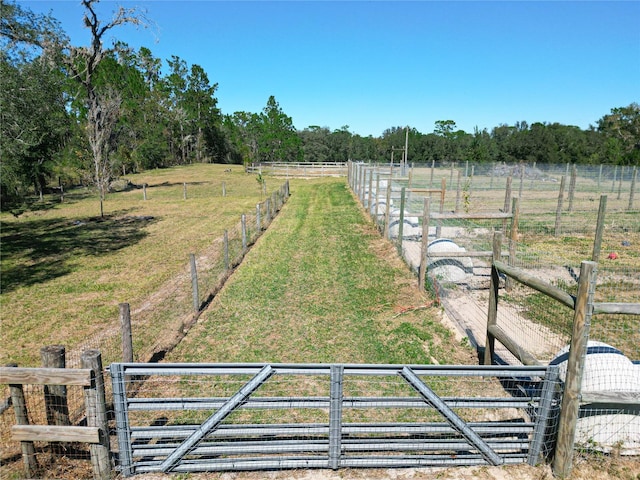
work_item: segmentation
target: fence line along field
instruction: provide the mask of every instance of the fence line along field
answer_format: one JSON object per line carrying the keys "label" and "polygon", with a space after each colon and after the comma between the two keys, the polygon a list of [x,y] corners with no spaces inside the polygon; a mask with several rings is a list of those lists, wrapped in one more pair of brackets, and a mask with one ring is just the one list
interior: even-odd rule
{"label": "fence line along field", "polygon": [[[241,167],[207,164],[161,170],[128,176],[120,184],[121,191],[108,194],[105,203],[105,216],[100,219],[98,199],[91,191],[82,188],[66,191],[62,202],[58,194],[49,198],[37,208],[16,215],[2,212],[2,332],[4,347],[0,352],[0,365],[12,361],[24,366],[39,365],[39,350],[43,345],[59,343],[71,348],[90,337],[110,328],[118,328],[118,303],[127,301],[135,308],[157,300],[152,294],[163,289],[174,289],[172,279],[186,274],[190,253],[203,254],[226,230],[239,222],[241,214],[256,211],[256,205],[266,198],[254,175],[246,175]],[[269,181],[268,192],[280,185]]]}

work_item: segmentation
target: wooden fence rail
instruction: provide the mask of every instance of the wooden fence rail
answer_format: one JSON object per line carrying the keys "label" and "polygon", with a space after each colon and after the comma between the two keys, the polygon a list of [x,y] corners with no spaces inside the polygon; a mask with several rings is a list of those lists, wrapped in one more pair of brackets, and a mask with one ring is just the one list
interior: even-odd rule
{"label": "wooden fence rail", "polygon": [[[26,478],[35,478],[39,469],[35,454],[34,442],[77,442],[90,444],[91,459],[95,480],[107,480],[111,478],[111,462],[105,398],[101,356],[97,350],[88,350],[82,353],[82,369],[0,367],[0,384],[9,384],[17,423],[11,429],[13,441],[20,441]],[[68,386],[83,386],[87,426],[62,425],[30,425],[23,389],[23,385]]]}

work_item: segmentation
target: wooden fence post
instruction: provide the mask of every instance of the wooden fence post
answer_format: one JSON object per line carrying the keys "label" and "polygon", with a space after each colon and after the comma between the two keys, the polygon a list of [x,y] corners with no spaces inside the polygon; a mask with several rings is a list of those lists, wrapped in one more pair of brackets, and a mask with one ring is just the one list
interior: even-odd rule
{"label": "wooden fence post", "polygon": [[386,198],[386,205],[384,225],[384,235],[385,239],[389,239],[390,237],[389,222],[390,224],[390,207],[392,187],[392,178],[390,177],[387,185]]}
{"label": "wooden fence post", "polygon": [[198,283],[196,261],[195,254],[189,254],[190,262],[190,268],[192,288],[193,304],[194,312],[198,312],[200,305],[199,298]]}
{"label": "wooden fence post", "polygon": [[566,180],[566,176],[562,176],[559,191],[557,204],[556,215],[555,223],[554,236],[558,237],[561,232],[561,227],[562,213],[564,192]]}
{"label": "wooden fence post", "polygon": [[229,270],[230,268],[229,251],[229,244],[228,231],[224,229],[224,260],[225,270]]}
{"label": "wooden fence post", "polygon": [[226,197],[226,183],[224,182],[222,182],[222,196],[225,197]]}
{"label": "wooden fence post", "polygon": [[[504,213],[510,213],[511,202],[512,182],[512,177],[508,175],[506,182],[505,194],[503,210]],[[506,234],[506,229],[507,221],[505,218],[503,221],[503,234]]]}
{"label": "wooden fence post", "polygon": [[98,427],[100,430],[100,443],[90,445],[91,460],[94,474],[94,479],[101,480],[109,480],[111,476],[110,444],[108,427],[104,380],[102,369],[102,361],[100,352],[97,350],[87,350],[82,353],[81,358],[82,368],[92,369],[93,376],[91,387],[84,387],[84,392],[87,426],[92,427]]}
{"label": "wooden fence post", "polygon": [[[23,385],[19,384],[9,385],[11,398],[14,410],[17,425],[29,425],[28,415],[24,393]],[[34,443],[31,441],[21,441],[20,443],[26,478],[34,478],[38,469],[38,465],[35,453]],[[9,367],[17,367],[17,364],[10,364]]]}
{"label": "wooden fence post", "polygon": [[433,184],[434,174],[435,164],[435,160],[432,160],[430,172],[430,175],[429,188],[432,188]]}
{"label": "wooden fence post", "polygon": [[183,199],[186,200],[187,198],[187,186],[186,182],[183,182]]}
{"label": "wooden fence post", "polygon": [[518,198],[521,199],[522,197],[524,181],[526,165],[522,161],[520,164],[520,178],[519,189]]}
{"label": "wooden fence post", "polygon": [[398,226],[398,232],[397,249],[400,256],[402,256],[402,246],[403,242],[405,210],[405,206],[406,188],[402,186],[401,190],[400,209],[400,214]]}
{"label": "wooden fence post", "polygon": [[571,471],[576,428],[580,404],[581,385],[584,369],[593,303],[593,296],[595,287],[596,263],[589,261],[582,261],[574,311],[573,328],[567,365],[567,369],[560,415],[558,437],[553,468],[554,474],[564,479]]}
{"label": "wooden fence post", "polygon": [[119,303],[119,314],[121,327],[122,347],[122,361],[126,363],[130,363],[134,361],[133,351],[130,306],[128,303]]}
{"label": "wooden fence post", "polygon": [[[44,385],[44,396],[46,415],[48,425],[57,426],[70,426],[67,392],[67,385]],[[65,368],[66,361],[65,354],[65,347],[61,345],[51,345],[40,348],[42,366],[46,368]],[[51,442],[51,449],[54,454],[61,454],[65,449],[64,445],[60,442]]]}
{"label": "wooden fence post", "polygon": [[618,166],[616,164],[614,167],[614,172],[612,184],[611,189],[611,193],[613,193],[615,189],[615,185],[617,177]]}
{"label": "wooden fence post", "polygon": [[592,255],[592,261],[597,263],[599,260],[599,256],[601,251],[601,247],[604,229],[605,215],[606,212],[607,196],[601,194],[597,220],[596,230]]}
{"label": "wooden fence post", "polygon": [[621,167],[620,177],[619,178],[618,189],[617,200],[621,199],[622,187],[624,176],[625,167],[623,164]]}
{"label": "wooden fence post", "polygon": [[487,331],[484,354],[483,365],[492,365],[495,351],[495,337],[489,331],[489,326],[497,324],[497,312],[499,293],[499,282],[500,280],[498,271],[495,266],[495,261],[501,261],[502,239],[502,231],[494,231],[492,248],[493,252],[489,294],[489,303],[487,321]]}
{"label": "wooden fence post", "polygon": [[460,200],[461,196],[461,172],[462,171],[458,170],[457,175],[457,181],[456,194],[455,207],[454,211],[455,213],[459,213]]}
{"label": "wooden fence post", "polygon": [[143,185],[143,200],[146,201],[147,199],[147,190],[146,192],[147,185],[145,182]]}
{"label": "wooden fence post", "polygon": [[246,252],[247,248],[247,234],[246,215],[242,213],[241,218],[241,228],[242,242],[242,246],[243,254]]}
{"label": "wooden fence post", "polygon": [[573,212],[573,204],[576,186],[577,180],[577,168],[575,164],[574,164],[571,171],[570,183],[569,187],[568,210],[569,212]]}
{"label": "wooden fence post", "polygon": [[635,188],[636,184],[637,174],[637,167],[634,166],[633,172],[632,174],[630,190],[629,201],[628,205],[627,210],[632,210],[633,206]]}
{"label": "wooden fence post", "polygon": [[430,214],[430,197],[424,197],[424,203],[422,221],[421,255],[420,260],[418,284],[419,288],[425,289],[428,249],[429,220]]}
{"label": "wooden fence post", "polygon": [[[47,421],[49,425],[62,426],[70,426],[69,414],[67,398],[67,389],[65,385],[45,385],[44,390],[45,402]],[[41,348],[40,352],[41,354],[42,366],[46,368],[65,368],[66,361],[65,354],[65,347],[62,345],[49,345]]]}
{"label": "wooden fence post", "polygon": [[373,200],[373,169],[369,169],[369,177],[368,188],[367,209],[369,211],[371,211],[371,208]]}
{"label": "wooden fence post", "polygon": [[256,206],[256,226],[258,234],[259,235],[261,231],[262,227],[261,226],[261,207],[259,203]]}
{"label": "wooden fence post", "polygon": [[[513,198],[511,212],[512,214],[510,230],[509,253],[508,264],[511,266],[515,266],[516,260],[518,237],[519,217],[519,198]],[[513,279],[507,277],[505,284],[506,291],[510,291],[513,286]]]}

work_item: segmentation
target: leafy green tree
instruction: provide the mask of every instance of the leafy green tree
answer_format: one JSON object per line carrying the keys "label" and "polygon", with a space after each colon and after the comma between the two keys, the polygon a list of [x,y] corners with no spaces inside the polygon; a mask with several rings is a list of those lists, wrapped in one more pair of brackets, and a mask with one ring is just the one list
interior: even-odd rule
{"label": "leafy green tree", "polygon": [[623,107],[613,108],[610,114],[603,116],[598,122],[598,131],[605,135],[607,139],[607,152],[611,156],[610,160],[616,163],[623,163],[627,165],[640,165],[640,104],[633,102],[629,106]]}
{"label": "leafy green tree", "polygon": [[260,162],[290,162],[301,161],[303,157],[302,142],[293,124],[292,119],[283,112],[274,96],[270,96],[264,109],[260,117],[261,123],[260,135],[258,142],[258,157]]}
{"label": "leafy green tree", "polygon": [[65,109],[65,80],[56,61],[55,51],[49,47],[64,37],[54,19],[47,16],[36,15],[15,4],[0,2],[0,9],[0,76],[2,83],[0,90],[0,167],[0,186],[3,206],[21,202],[26,197],[29,186],[33,186],[35,193],[42,197],[44,189],[54,172],[59,151],[68,135],[70,120]]}

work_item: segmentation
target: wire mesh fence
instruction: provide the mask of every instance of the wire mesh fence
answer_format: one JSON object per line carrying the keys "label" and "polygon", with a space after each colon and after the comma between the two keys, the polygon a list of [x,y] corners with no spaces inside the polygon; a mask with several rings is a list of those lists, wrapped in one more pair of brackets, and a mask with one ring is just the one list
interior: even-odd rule
{"label": "wire mesh fence", "polygon": [[[152,362],[161,360],[165,354],[178,344],[204,307],[220,289],[232,271],[241,261],[248,248],[269,225],[288,197],[289,188],[286,182],[262,202],[257,205],[255,211],[242,215],[238,222],[228,228],[223,237],[215,239],[208,248],[194,255],[196,272],[191,269],[188,262],[179,274],[166,280],[159,289],[138,304],[128,305],[133,361]],[[72,468],[74,478],[91,478],[91,465],[86,465],[88,446],[75,443],[68,448],[54,448],[42,442],[35,442],[35,453],[41,478],[69,478]],[[92,349],[101,351],[103,365],[124,360],[123,324],[102,329],[72,349],[59,348],[60,362],[56,367],[81,368],[83,352]],[[12,440],[11,429],[16,421],[8,385],[3,385],[0,391],[2,395],[2,411],[0,415],[0,445],[2,452],[2,470],[19,477],[22,467],[20,458],[21,446],[20,442]],[[51,420],[47,415],[46,401],[40,385],[24,385],[23,389],[30,424],[47,425]],[[65,392],[64,408],[69,409],[69,421],[72,426],[84,419],[84,401],[82,388],[68,387]],[[187,195],[221,195],[221,192],[212,192],[209,185],[194,185],[188,184]],[[111,382],[106,382],[107,398],[111,398]],[[174,195],[177,190],[177,186],[167,187]],[[197,289],[193,284],[197,278]]]}
{"label": "wire mesh fence", "polygon": [[[580,405],[575,449],[620,453],[632,457],[640,454],[640,416],[638,410],[640,390],[640,299],[640,214],[634,200],[637,168],[609,166],[472,165],[466,163],[410,169],[402,166],[351,165],[350,180],[352,188],[383,234],[393,242],[408,265],[419,275],[422,268],[426,269],[426,287],[432,289],[464,335],[481,350],[486,346],[491,262],[497,258],[574,297],[577,292],[581,261],[592,260],[598,262],[593,302],[613,303],[623,311],[593,314],[590,320],[589,343],[585,350],[584,392],[591,401]],[[534,288],[501,276],[496,322],[514,345],[511,349],[496,343],[496,361],[506,364],[521,364],[523,352],[517,351],[520,345],[536,362],[564,364],[572,334],[574,311]],[[505,239],[498,254],[492,251],[493,232],[502,232]],[[605,390],[611,393],[603,404],[602,394]]]}

